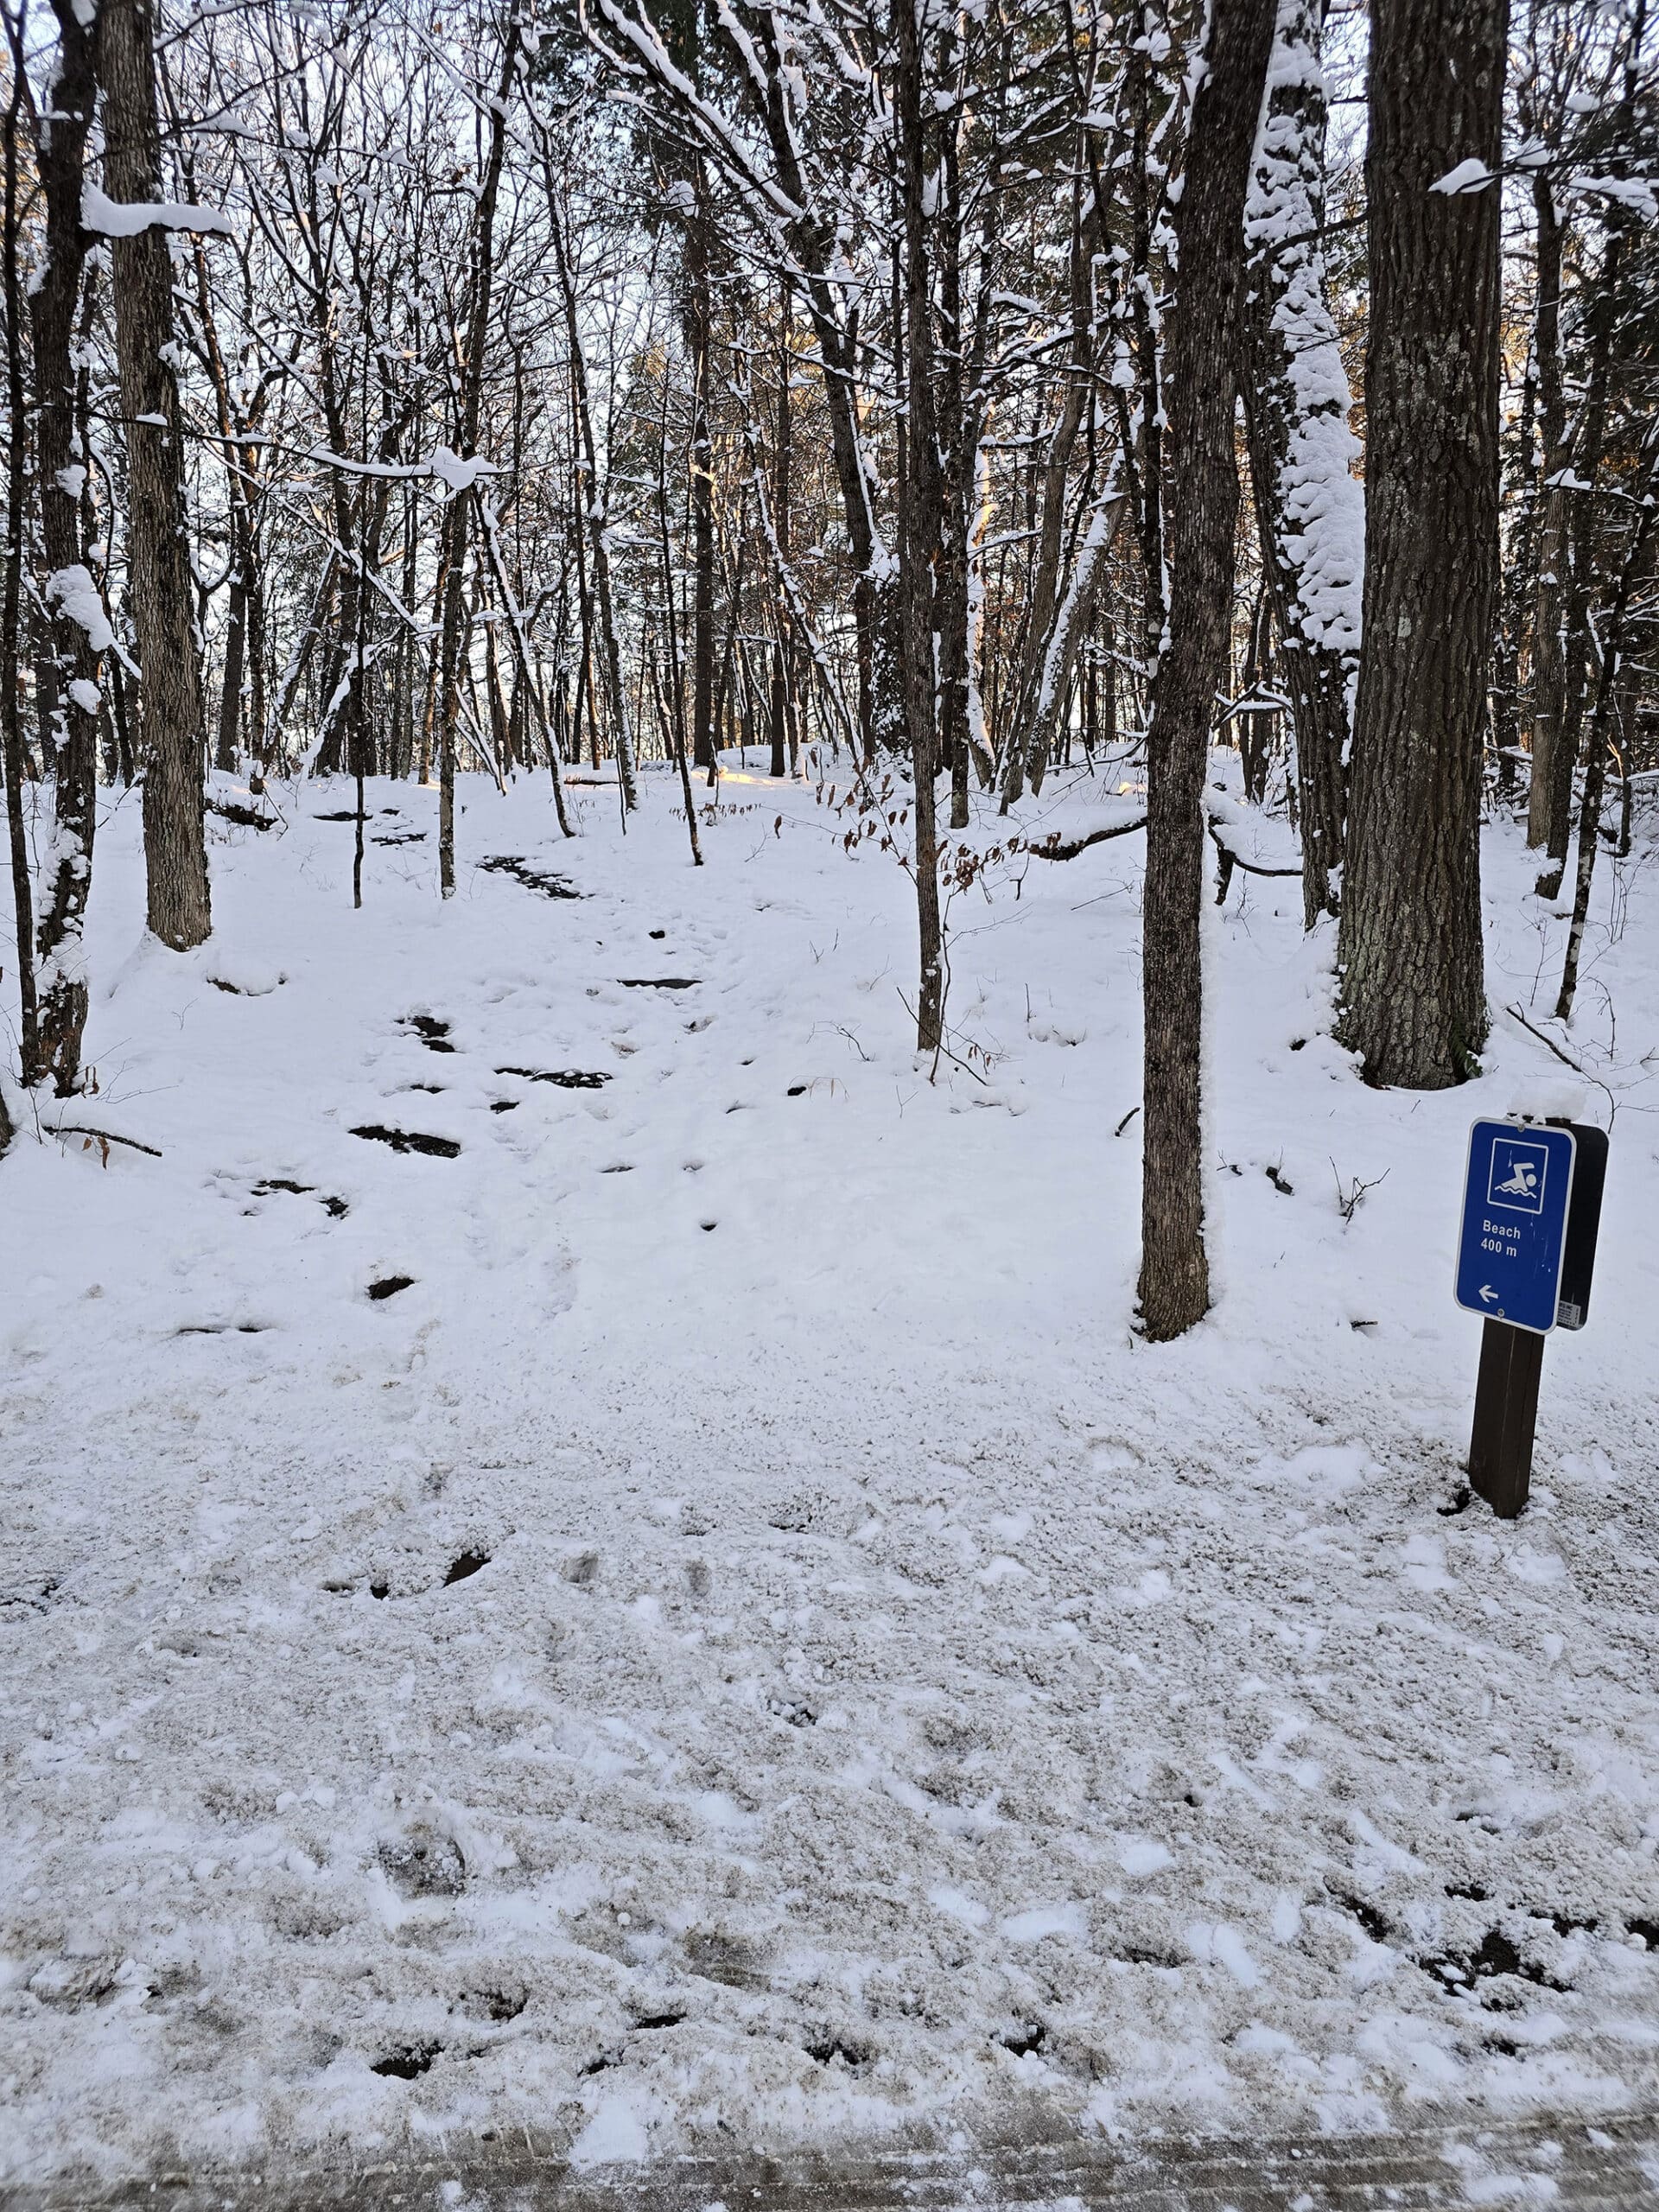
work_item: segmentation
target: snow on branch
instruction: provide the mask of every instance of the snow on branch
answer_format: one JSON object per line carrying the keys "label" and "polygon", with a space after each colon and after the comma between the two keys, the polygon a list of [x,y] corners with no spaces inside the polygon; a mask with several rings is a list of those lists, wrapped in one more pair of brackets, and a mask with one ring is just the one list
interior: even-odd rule
{"label": "snow on branch", "polygon": [[198,205],[171,201],[118,202],[111,200],[95,184],[88,181],[82,188],[81,221],[83,229],[104,237],[118,238],[132,238],[150,228],[197,234],[234,235],[231,219],[225,213]]}

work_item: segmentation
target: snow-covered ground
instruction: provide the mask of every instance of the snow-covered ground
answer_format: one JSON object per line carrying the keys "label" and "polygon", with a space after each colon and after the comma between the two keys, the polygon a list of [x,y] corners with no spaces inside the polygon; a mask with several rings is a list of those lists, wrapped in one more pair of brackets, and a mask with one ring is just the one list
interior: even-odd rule
{"label": "snow-covered ground", "polygon": [[[1567,1074],[1503,1008],[1544,1021],[1565,925],[1536,912],[1518,831],[1488,832],[1490,1073],[1451,1096],[1371,1092],[1329,1038],[1331,935],[1304,942],[1295,883],[1240,878],[1209,924],[1211,1319],[1173,1347],[1136,1341],[1139,836],[1057,866],[1015,858],[953,904],[950,1012],[959,1058],[931,1083],[909,1052],[915,929],[906,878],[811,789],[729,779],[694,872],[666,777],[622,838],[612,790],[579,787],[584,836],[560,840],[544,781],[464,785],[458,897],[435,898],[434,793],[378,785],[365,910],[352,912],[345,785],[301,789],[283,839],[215,824],[213,940],[182,959],[143,942],[137,799],[101,827],[92,937],[98,1095],[67,1113],[159,1149],[23,1141],[0,1168],[0,2179],[115,2173],[527,2125],[568,2129],[579,2163],[1027,2119],[1092,2130],[1381,2127],[1403,2117],[1650,2108],[1659,2090],[1659,1719],[1654,1608],[1659,1535],[1659,883],[1650,863],[1603,869],[1575,1050],[1605,1079],[1585,1109],[1616,1122],[1591,1326],[1548,1345],[1532,1510],[1512,1525],[1459,1501],[1479,1327],[1451,1304],[1452,1247],[1467,1123]],[[1021,811],[1027,833],[1101,821],[1100,786],[1060,778]],[[482,864],[501,855],[568,878],[575,900]],[[444,1152],[394,1151],[368,1128],[447,1140]]]}

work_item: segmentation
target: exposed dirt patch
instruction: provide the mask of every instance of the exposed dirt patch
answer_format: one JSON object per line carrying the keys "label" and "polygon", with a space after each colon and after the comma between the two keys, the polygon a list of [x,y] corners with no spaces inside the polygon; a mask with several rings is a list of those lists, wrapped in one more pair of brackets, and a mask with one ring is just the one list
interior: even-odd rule
{"label": "exposed dirt patch", "polygon": [[431,1052],[450,1055],[458,1049],[448,1040],[451,1024],[448,1021],[427,1014],[416,1013],[401,1018],[399,1026],[412,1031]]}
{"label": "exposed dirt patch", "polygon": [[519,1066],[501,1066],[493,1071],[499,1075],[512,1077],[530,1082],[550,1084],[559,1087],[575,1090],[598,1089],[612,1079],[607,1072],[569,1069],[547,1071]]}
{"label": "exposed dirt patch", "polygon": [[425,1133],[404,1131],[381,1125],[359,1125],[349,1132],[359,1138],[384,1143],[398,1153],[416,1153],[434,1157],[452,1158],[459,1156],[461,1147],[458,1141]]}
{"label": "exposed dirt patch", "polygon": [[1539,1964],[1523,1957],[1514,1942],[1498,1929],[1488,1931],[1474,1951],[1467,1954],[1447,1953],[1426,1958],[1418,1962],[1424,1971],[1438,1977],[1450,1988],[1470,1991],[1479,1982],[1503,1977],[1515,1978],[1562,1993],[1569,1986],[1554,1980]]}
{"label": "exposed dirt patch", "polygon": [[529,889],[554,899],[577,899],[582,896],[578,888],[566,878],[550,871],[538,868],[522,856],[501,855],[489,857],[478,863],[482,872],[508,874]]}
{"label": "exposed dirt patch", "polygon": [[403,2045],[371,2063],[371,2071],[380,2076],[408,2081],[420,2077],[428,2072],[442,2050],[442,2045],[436,2043]]}
{"label": "exposed dirt patch", "polygon": [[367,1294],[372,1300],[386,1300],[414,1285],[415,1279],[405,1275],[395,1274],[377,1280],[369,1285]]}
{"label": "exposed dirt patch", "polygon": [[875,2055],[870,2046],[832,2032],[816,2037],[804,2044],[806,2055],[820,2065],[828,2066],[839,2063],[849,2069],[858,2069],[868,2064]]}

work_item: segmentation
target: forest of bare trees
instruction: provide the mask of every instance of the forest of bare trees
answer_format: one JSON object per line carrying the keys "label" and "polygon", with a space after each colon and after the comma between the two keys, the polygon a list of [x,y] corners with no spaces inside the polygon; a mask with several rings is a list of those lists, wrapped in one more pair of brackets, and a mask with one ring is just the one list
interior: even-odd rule
{"label": "forest of bare trees", "polygon": [[[1340,1035],[1376,1083],[1440,1088],[1471,1071],[1485,1036],[1478,832],[1495,810],[1525,819],[1541,899],[1574,910],[1556,1014],[1569,1020],[1598,854],[1627,849],[1659,770],[1659,49],[1643,0],[1216,0],[714,4],[695,0],[334,0],[194,7],[173,0],[5,0],[3,775],[16,950],[7,964],[0,1142],[34,1094],[76,1093],[89,993],[81,939],[105,802],[141,782],[149,930],[178,950],[211,933],[210,821],[268,821],[287,779],[355,779],[359,900],[365,780],[437,785],[435,897],[453,893],[457,781],[545,777],[563,828],[567,776],[613,782],[618,811],[678,804],[690,831],[736,749],[772,775],[834,788],[848,837],[892,840],[915,887],[917,1045],[936,1056],[950,1039],[941,884],[1013,837],[1052,864],[1146,825],[1144,1325],[1175,1335],[1207,1306],[1198,1131],[1202,907],[1254,848],[1205,786],[1211,744],[1238,748],[1248,803],[1299,841],[1305,924],[1339,932]],[[1044,841],[1021,810],[1058,767],[1089,770],[1109,808],[1088,837]]]}

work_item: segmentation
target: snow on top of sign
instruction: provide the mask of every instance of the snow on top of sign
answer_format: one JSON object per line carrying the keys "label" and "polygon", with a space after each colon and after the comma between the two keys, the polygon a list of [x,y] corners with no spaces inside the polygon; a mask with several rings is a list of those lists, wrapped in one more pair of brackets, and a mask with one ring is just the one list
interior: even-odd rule
{"label": "snow on top of sign", "polygon": [[1529,1075],[1510,1085],[1506,1111],[1511,1118],[1536,1122],[1561,1121],[1583,1121],[1588,1117],[1589,1090],[1583,1083],[1542,1075]]}

